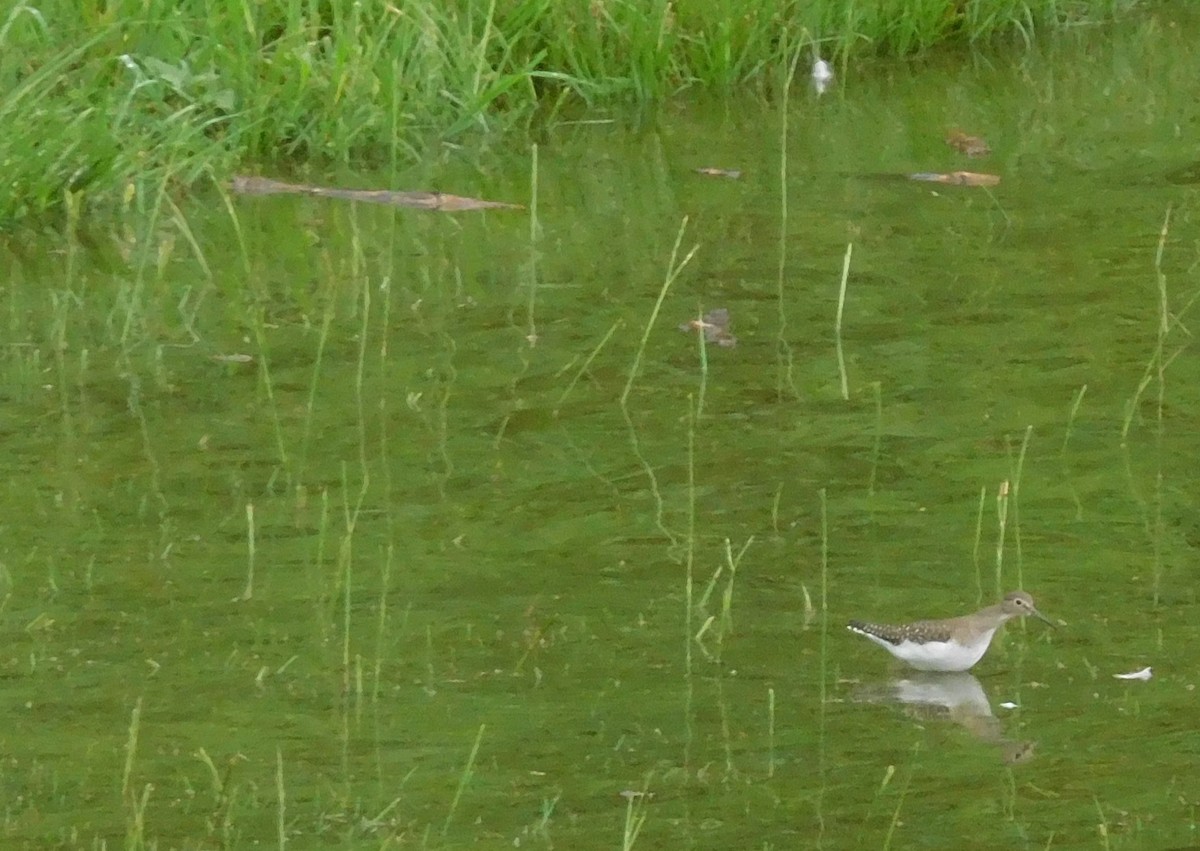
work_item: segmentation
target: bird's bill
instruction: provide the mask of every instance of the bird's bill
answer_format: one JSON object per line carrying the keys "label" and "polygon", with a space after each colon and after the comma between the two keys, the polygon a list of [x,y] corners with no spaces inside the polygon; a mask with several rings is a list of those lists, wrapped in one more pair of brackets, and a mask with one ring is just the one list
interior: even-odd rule
{"label": "bird's bill", "polygon": [[1034,608],[1030,613],[1035,617],[1045,623],[1054,628],[1058,628],[1058,624]]}

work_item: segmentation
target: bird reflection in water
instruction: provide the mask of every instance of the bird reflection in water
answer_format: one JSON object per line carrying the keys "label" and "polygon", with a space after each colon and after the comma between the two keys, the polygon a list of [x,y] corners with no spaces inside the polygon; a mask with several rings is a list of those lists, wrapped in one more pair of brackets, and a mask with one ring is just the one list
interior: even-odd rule
{"label": "bird reflection in water", "polygon": [[857,702],[902,704],[907,715],[922,723],[952,722],[964,728],[979,740],[998,747],[1003,762],[1008,765],[1023,763],[1033,758],[1035,745],[1032,741],[1016,741],[1005,737],[1000,720],[993,713],[985,691],[977,678],[966,672],[954,673],[916,673],[883,683],[858,687],[852,697]]}

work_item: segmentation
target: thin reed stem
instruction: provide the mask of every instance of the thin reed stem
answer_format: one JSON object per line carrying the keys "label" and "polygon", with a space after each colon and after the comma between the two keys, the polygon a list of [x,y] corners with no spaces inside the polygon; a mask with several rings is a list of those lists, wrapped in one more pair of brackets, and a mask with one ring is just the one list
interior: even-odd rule
{"label": "thin reed stem", "polygon": [[875,495],[879,462],[881,453],[882,434],[883,428],[882,423],[883,415],[881,382],[877,381],[871,383],[875,406],[875,431],[871,455],[871,467],[869,479],[868,494],[873,497]]}
{"label": "thin reed stem", "polygon": [[775,701],[775,689],[769,686],[768,691],[768,765],[767,774],[768,778],[774,777],[776,760],[775,753],[775,720],[776,716]]}
{"label": "thin reed stem", "polygon": [[1002,578],[1005,542],[1008,518],[1010,489],[1010,482],[1006,480],[999,485],[996,500],[998,529],[997,534],[995,558],[995,593],[998,598],[1005,593]]}
{"label": "thin reed stem", "polygon": [[284,851],[287,842],[286,825],[286,791],[284,775],[284,767],[281,747],[276,746],[276,771],[275,776],[278,807],[277,808],[277,835],[279,851]]}
{"label": "thin reed stem", "polygon": [[685,680],[691,683],[692,675],[692,657],[694,605],[694,564],[696,548],[696,493],[695,470],[695,435],[696,413],[689,395],[687,446],[687,532],[685,562],[685,610],[684,614]]}
{"label": "thin reed stem", "polygon": [[1017,588],[1023,588],[1023,555],[1020,524],[1020,490],[1021,478],[1025,460],[1032,434],[1033,427],[1031,425],[1026,428],[1016,464],[1012,477],[1011,497],[1013,538],[1016,551],[1017,573]]}
{"label": "thin reed stem", "polygon": [[1083,506],[1075,487],[1067,455],[1068,444],[1072,435],[1075,421],[1082,404],[1087,388],[1087,384],[1083,384],[1075,395],[1070,409],[1060,454],[1064,477],[1076,509],[1075,518],[1077,522],[1083,520]]}
{"label": "thin reed stem", "polygon": [[617,319],[609,328],[598,344],[593,348],[583,363],[575,373],[555,404],[553,411],[555,417],[559,416],[563,404],[581,378],[588,370],[595,359],[603,348],[612,338],[616,332],[623,324],[622,319]]}
{"label": "thin reed stem", "polygon": [[447,815],[442,830],[443,837],[447,834],[464,792],[473,776],[474,768],[486,726],[485,724],[481,724],[478,730],[466,764],[461,774]]}
{"label": "thin reed stem", "polygon": [[256,540],[255,511],[253,503],[247,503],[245,509],[247,525],[247,534],[248,556],[246,585],[238,600],[243,602],[250,600],[253,596],[256,553]]}
{"label": "thin reed stem", "polygon": [[526,307],[527,331],[526,340],[531,348],[538,340],[536,320],[536,302],[539,285],[539,266],[541,230],[539,216],[539,146],[534,142],[531,146],[530,165],[529,242],[528,277],[528,299]]}
{"label": "thin reed stem", "polygon": [[665,522],[665,507],[657,476],[641,450],[638,432],[628,405],[628,400],[635,382],[640,374],[649,339],[671,286],[699,249],[699,245],[695,246],[680,260],[679,253],[689,220],[684,216],[677,234],[664,280],[645,327],[624,388],[619,401],[619,405],[628,430],[632,450],[646,474],[655,503],[655,520],[657,528],[666,536],[673,547],[677,542],[676,535],[669,530]]}
{"label": "thin reed stem", "polygon": [[987,491],[985,484],[980,489],[975,530],[973,552],[973,562],[975,570],[976,588],[977,592],[976,603],[980,603],[983,597],[982,584],[982,560],[981,556],[984,519]]}
{"label": "thin reed stem", "polygon": [[803,40],[797,40],[794,44],[789,41],[790,32],[785,26],[781,34],[782,52],[785,61],[782,84],[783,94],[780,103],[779,168],[778,172],[780,215],[777,250],[776,301],[778,316],[778,325],[776,341],[778,363],[776,396],[782,399],[785,386],[795,399],[801,395],[794,379],[794,357],[791,345],[787,338],[786,286],[788,257],[788,243],[789,199],[788,181],[789,122],[792,86],[800,59],[803,54]]}
{"label": "thin reed stem", "polygon": [[820,790],[817,805],[817,815],[820,833],[824,834],[823,800],[827,784],[828,662],[829,622],[828,597],[829,551],[829,529],[828,506],[826,489],[822,488],[819,492],[821,527],[821,622],[819,656],[819,721],[818,744],[818,784]]}
{"label": "thin reed stem", "polygon": [[853,248],[853,243],[848,243],[844,258],[840,282],[835,325],[835,340],[842,399],[848,401],[849,397],[848,379],[842,343],[842,326],[848,278]]}

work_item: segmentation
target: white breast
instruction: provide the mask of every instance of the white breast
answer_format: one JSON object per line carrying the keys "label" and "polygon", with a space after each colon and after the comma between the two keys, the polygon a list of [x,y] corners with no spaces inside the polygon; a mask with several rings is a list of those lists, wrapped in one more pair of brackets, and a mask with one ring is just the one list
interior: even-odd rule
{"label": "white breast", "polygon": [[957,672],[965,671],[974,666],[984,655],[995,632],[994,628],[978,635],[974,641],[967,643],[933,641],[920,643],[906,640],[898,644],[893,644],[864,632],[860,633],[886,649],[894,655],[917,670],[926,671]]}

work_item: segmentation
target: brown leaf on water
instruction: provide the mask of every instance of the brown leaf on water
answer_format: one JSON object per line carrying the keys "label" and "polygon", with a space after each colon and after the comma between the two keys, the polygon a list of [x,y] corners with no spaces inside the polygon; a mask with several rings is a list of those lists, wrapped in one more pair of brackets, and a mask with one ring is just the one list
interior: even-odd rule
{"label": "brown leaf on water", "polygon": [[958,171],[949,173],[915,173],[909,175],[909,179],[916,181],[931,182],[949,185],[976,186],[997,186],[1000,182],[1000,176],[991,174]]}
{"label": "brown leaf on water", "polygon": [[730,318],[729,311],[724,308],[719,308],[710,311],[699,318],[678,325],[679,330],[686,332],[697,331],[703,333],[705,342],[727,348],[735,347],[738,341],[729,331]]}
{"label": "brown leaf on water", "polygon": [[696,173],[704,176],[719,177],[735,180],[741,179],[742,174],[741,170],[735,169],[727,169],[715,167],[699,167],[694,169]]}
{"label": "brown leaf on water", "polygon": [[479,199],[436,192],[383,190],[360,190],[287,183],[266,178],[247,176],[234,176],[229,183],[230,190],[238,194],[249,195],[297,194],[420,209],[451,212],[486,209],[524,209],[522,205]]}
{"label": "brown leaf on water", "polygon": [[1019,742],[1003,741],[1001,748],[1001,758],[1005,765],[1015,765],[1031,761],[1035,754],[1036,743],[1031,741]]}
{"label": "brown leaf on water", "polygon": [[949,130],[945,138],[946,144],[958,151],[970,157],[980,157],[990,155],[991,149],[987,142],[981,137],[968,134],[958,128]]}

